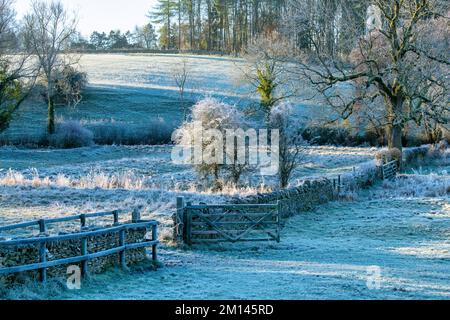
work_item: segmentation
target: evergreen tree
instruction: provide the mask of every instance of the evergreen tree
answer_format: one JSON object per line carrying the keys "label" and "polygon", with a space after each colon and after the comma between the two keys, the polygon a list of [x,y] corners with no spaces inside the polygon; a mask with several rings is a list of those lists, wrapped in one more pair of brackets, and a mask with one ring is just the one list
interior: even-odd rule
{"label": "evergreen tree", "polygon": [[163,24],[163,26],[160,31],[160,32],[164,31],[164,36],[165,37],[161,36],[161,44],[163,48],[170,49],[174,47],[172,28],[172,19],[175,15],[178,7],[178,3],[177,0],[158,0],[158,3],[154,11],[150,12],[149,17],[151,17],[154,23]]}

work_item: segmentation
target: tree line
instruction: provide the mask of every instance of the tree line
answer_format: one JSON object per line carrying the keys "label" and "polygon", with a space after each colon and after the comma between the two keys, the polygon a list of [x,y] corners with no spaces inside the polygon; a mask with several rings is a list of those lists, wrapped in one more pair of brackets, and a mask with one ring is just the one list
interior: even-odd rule
{"label": "tree line", "polygon": [[279,20],[286,10],[287,0],[159,0],[157,5],[148,15],[154,22],[163,26],[159,29],[160,37],[160,47],[165,49],[198,50],[232,52],[239,52],[259,34],[265,31],[277,28]]}
{"label": "tree line", "polygon": [[[449,132],[450,111],[448,106],[450,33],[450,2],[443,0],[221,0],[161,0],[149,16],[156,23],[161,24],[159,46],[168,49],[193,49],[245,53],[252,67],[248,75],[249,80],[261,96],[261,105],[268,123],[271,109],[283,100],[299,93],[308,84],[324,102],[339,114],[339,119],[350,120],[356,127],[363,125],[375,132],[392,148],[402,149],[402,140],[412,126],[425,127],[427,134],[435,141],[445,132]],[[16,22],[11,0],[0,0],[0,130],[6,127],[14,111],[26,97],[29,82],[40,79],[45,83],[49,115],[48,132],[54,132],[54,103],[60,76],[72,64],[70,52],[80,35],[76,31],[76,19],[68,15],[59,2],[48,4],[36,0],[21,25]],[[133,32],[112,31],[109,35],[94,32],[87,43],[97,49],[111,49],[137,45],[151,47],[156,41],[154,26],[150,24]],[[280,92],[291,84],[295,84],[292,92]],[[32,64],[28,63],[31,56],[37,57]]]}
{"label": "tree line", "polygon": [[79,32],[75,34],[71,42],[71,49],[78,50],[105,50],[128,49],[154,49],[158,48],[158,37],[154,26],[150,23],[149,23],[141,27],[137,25],[134,30],[123,32],[119,30],[112,30],[108,33],[95,31],[90,35],[89,39],[84,38]]}
{"label": "tree line", "polygon": [[[313,44],[310,40],[310,36],[320,40],[320,45],[335,53],[350,49],[339,42],[343,40],[355,37],[364,33],[366,9],[370,4],[370,0],[301,0],[297,1],[287,0],[159,0],[157,5],[148,15],[153,22],[161,25],[159,44],[161,48],[167,49],[219,51],[230,53],[239,53],[246,50],[249,44],[262,35],[276,31],[281,32],[290,40],[290,46],[294,49],[312,48]],[[314,35],[310,34],[314,30],[319,32]],[[356,25],[356,30],[351,26]],[[302,19],[297,19],[300,15]]]}

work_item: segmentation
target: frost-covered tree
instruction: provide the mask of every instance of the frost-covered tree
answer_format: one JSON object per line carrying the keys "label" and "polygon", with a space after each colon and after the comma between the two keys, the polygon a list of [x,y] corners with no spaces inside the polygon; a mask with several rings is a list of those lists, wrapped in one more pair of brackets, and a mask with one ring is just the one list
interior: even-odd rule
{"label": "frost-covered tree", "polygon": [[284,188],[288,187],[291,176],[294,171],[301,163],[304,157],[305,152],[305,148],[307,145],[302,136],[302,131],[294,120],[292,104],[284,103],[280,103],[273,108],[270,114],[270,128],[279,130],[280,143],[279,144],[279,178],[280,188],[284,189]]}
{"label": "frost-covered tree", "polygon": [[185,122],[179,130],[177,130],[173,138],[174,142],[178,145],[193,151],[186,160],[189,163],[193,163],[195,168],[201,179],[219,191],[224,185],[224,180],[230,181],[237,184],[242,174],[247,166],[236,161],[226,161],[226,157],[235,160],[236,155],[234,147],[232,153],[227,152],[225,138],[228,130],[236,130],[244,127],[244,116],[235,106],[229,105],[212,98],[206,98],[195,105],[192,110],[192,116],[190,122]]}
{"label": "frost-covered tree", "polygon": [[170,71],[172,77],[178,89],[179,97],[180,104],[183,109],[183,119],[186,120],[187,118],[187,108],[185,96],[186,92],[186,88],[189,78],[190,74],[190,70],[189,64],[187,58],[183,58],[181,62],[175,65]]}
{"label": "frost-covered tree", "polygon": [[157,37],[156,32],[154,26],[150,23],[149,23],[142,27],[136,27],[135,33],[138,41],[144,48],[149,49],[153,49],[157,47]]}

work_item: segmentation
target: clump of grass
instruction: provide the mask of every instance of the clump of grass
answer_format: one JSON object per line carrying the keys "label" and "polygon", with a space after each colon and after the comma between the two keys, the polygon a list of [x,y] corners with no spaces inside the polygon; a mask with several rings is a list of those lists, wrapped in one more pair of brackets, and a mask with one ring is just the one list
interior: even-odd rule
{"label": "clump of grass", "polygon": [[0,300],[31,300],[54,299],[58,297],[62,294],[68,290],[66,285],[64,279],[56,278],[48,280],[44,287],[37,279],[22,277],[24,278],[19,278],[15,284],[11,286],[0,286]]}

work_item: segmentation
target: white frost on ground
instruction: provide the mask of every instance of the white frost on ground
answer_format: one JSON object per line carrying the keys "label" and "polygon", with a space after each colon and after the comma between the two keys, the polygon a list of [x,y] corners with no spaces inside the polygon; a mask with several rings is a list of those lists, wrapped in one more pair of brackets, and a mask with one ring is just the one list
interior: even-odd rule
{"label": "white frost on ground", "polygon": [[[450,227],[449,196],[437,198],[383,199],[371,200],[369,192],[356,202],[328,204],[311,213],[301,214],[289,220],[283,232],[281,244],[271,244],[239,245],[239,250],[233,245],[224,245],[209,249],[199,247],[189,251],[178,250],[165,247],[160,251],[160,258],[165,267],[155,272],[125,274],[113,272],[98,276],[80,291],[65,292],[58,298],[69,299],[269,299],[450,299],[449,257]],[[369,290],[368,281],[374,266],[381,269],[380,289]]]}
{"label": "white frost on ground", "polygon": [[[228,188],[221,196],[208,191],[199,192],[195,184],[196,176],[190,166],[177,166],[171,163],[170,156],[171,146],[98,146],[72,150],[55,150],[45,149],[31,150],[8,147],[0,148],[0,225],[38,218],[106,210],[112,210],[120,208],[129,209],[140,206],[145,217],[159,219],[165,227],[171,224],[170,218],[175,209],[175,200],[177,196],[184,196],[192,202],[223,202],[226,197],[237,194],[244,195],[264,191],[275,183],[275,178],[264,179],[265,187],[260,181],[237,188]],[[308,149],[304,164],[295,174],[293,184],[301,177],[333,174],[350,170],[352,166],[372,158],[377,149],[322,147],[314,147]]]}
{"label": "white frost on ground", "polygon": [[[61,299],[289,299],[450,299],[450,280],[447,275],[450,268],[450,197],[448,191],[433,197],[418,193],[405,197],[413,184],[419,190],[440,192],[442,185],[439,181],[449,179],[445,174],[447,167],[422,170],[428,174],[440,173],[436,184],[430,182],[433,178],[408,175],[395,182],[386,182],[373,189],[363,191],[356,202],[335,202],[321,207],[315,212],[300,214],[287,221],[283,231],[281,244],[251,244],[225,245],[208,248],[197,247],[192,250],[173,249],[162,244],[159,256],[164,267],[156,272],[135,271],[130,274],[111,272],[95,277],[79,291],[64,291],[55,297]],[[90,205],[106,206],[126,198],[132,203],[139,201],[153,203],[148,190],[64,190],[28,187],[16,194],[8,193],[6,204],[18,203],[23,197],[25,207],[43,195],[35,212],[55,209],[53,199],[63,201],[63,197],[78,206],[91,196],[95,198]],[[368,283],[373,284],[370,277],[374,266],[381,269],[379,289],[369,289]],[[28,297],[25,293],[11,292],[12,297]]]}
{"label": "white frost on ground", "polygon": [[[134,272],[130,274],[111,272],[97,276],[80,291],[63,292],[56,298],[67,299],[419,299],[450,299],[449,258],[450,241],[449,168],[445,166],[426,168],[360,193],[357,202],[337,202],[320,207],[317,211],[298,215],[288,221],[283,232],[281,244],[251,244],[227,245],[183,251],[162,245],[159,256],[165,267],[156,272]],[[1,171],[0,176],[0,225],[43,217],[142,206],[144,217],[155,218],[162,222],[163,232],[168,232],[176,196],[183,195],[195,202],[224,202],[227,195],[204,194],[175,191],[148,185],[116,185],[105,182],[104,178],[131,171],[130,177],[151,176],[158,182],[158,177],[165,179],[173,175],[175,179],[194,175],[185,168],[175,168],[169,163],[167,147],[112,147],[88,148],[75,150],[24,150],[13,148],[0,148]],[[302,175],[330,175],[349,170],[359,164],[363,166],[373,157],[374,149],[320,147],[310,149],[311,169]],[[378,266],[381,271],[380,290],[370,290],[367,285],[369,267]],[[87,178],[98,168],[101,174]],[[84,179],[93,185],[79,184]],[[21,297],[20,293],[12,292],[13,297]],[[9,167],[16,171],[8,172]]]}
{"label": "white frost on ground", "polygon": [[[189,77],[186,84],[185,99],[190,107],[199,99],[209,96],[214,96],[220,99],[242,107],[257,103],[255,90],[251,88],[243,78],[243,70],[246,62],[242,59],[208,56],[194,56],[129,54],[85,54],[80,61],[80,68],[88,74],[89,84],[82,102],[75,108],[56,108],[56,119],[81,121],[88,129],[103,123],[110,123],[141,131],[147,129],[155,119],[163,119],[166,124],[179,126],[182,122],[183,112],[177,87],[171,71],[185,59],[188,65]],[[25,143],[30,142],[36,143],[36,139],[45,135],[47,112],[45,102],[38,98],[24,103],[16,113],[9,129],[0,134],[0,140]],[[330,112],[309,100],[306,104],[301,98],[293,102],[297,106],[296,112],[302,120],[322,118]]]}

